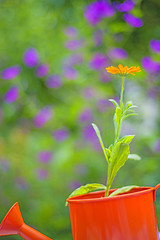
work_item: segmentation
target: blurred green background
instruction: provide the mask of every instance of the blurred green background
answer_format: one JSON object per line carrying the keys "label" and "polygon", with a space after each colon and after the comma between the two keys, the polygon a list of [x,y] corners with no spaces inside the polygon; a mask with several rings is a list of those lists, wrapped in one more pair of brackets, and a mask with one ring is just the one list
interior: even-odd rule
{"label": "blurred green background", "polygon": [[[68,208],[65,207],[65,200],[74,189],[82,184],[95,182],[105,184],[106,180],[107,166],[103,155],[91,125],[92,121],[100,127],[105,144],[109,146],[114,138],[113,117],[114,109],[108,98],[119,98],[121,82],[119,78],[107,74],[105,67],[111,65],[116,66],[120,63],[124,65],[142,67],[142,72],[133,77],[127,78],[125,84],[125,101],[131,100],[137,107],[138,116],[126,120],[122,130],[122,134],[135,134],[136,136],[131,146],[131,152],[138,154],[142,157],[141,161],[128,160],[117,176],[112,187],[116,188],[126,185],[154,186],[160,182],[160,109],[159,104],[160,94],[160,50],[155,51],[151,46],[151,39],[160,40],[160,4],[159,0],[145,1],[137,0],[134,7],[129,12],[143,21],[142,27],[133,27],[124,20],[124,12],[117,10],[116,5],[124,1],[111,1],[115,12],[113,16],[101,19],[98,23],[90,24],[84,15],[86,8],[94,1],[46,0],[0,0],[0,69],[1,73],[0,88],[0,218],[1,221],[12,204],[18,201],[26,223],[34,227],[51,238],[67,240],[72,239]],[[158,191],[156,206],[158,221],[160,228],[160,194]],[[8,236],[1,239],[22,239],[18,236]],[[148,57],[148,63],[144,57]]]}

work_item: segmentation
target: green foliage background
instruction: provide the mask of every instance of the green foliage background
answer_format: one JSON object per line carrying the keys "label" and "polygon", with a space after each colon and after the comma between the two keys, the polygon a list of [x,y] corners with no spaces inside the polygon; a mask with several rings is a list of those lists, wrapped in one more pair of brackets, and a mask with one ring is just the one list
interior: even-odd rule
{"label": "green foliage background", "polygon": [[[152,56],[154,60],[160,61],[160,55],[153,53],[148,46],[151,39],[160,39],[160,31],[159,20],[160,4],[158,0],[151,1],[147,0],[143,1],[138,0],[132,14],[143,19],[144,26],[136,29],[125,23],[121,13],[116,13],[112,18],[104,19],[95,28],[89,25],[83,15],[85,7],[93,1],[43,0],[0,0],[0,70],[18,64],[22,66],[22,73],[11,81],[0,80],[0,107],[3,113],[0,129],[0,216],[1,220],[14,202],[18,201],[26,223],[34,227],[51,238],[67,240],[72,239],[68,209],[64,206],[65,200],[71,191],[70,184],[77,181],[83,184],[95,182],[105,184],[107,169],[102,151],[96,151],[90,142],[84,142],[82,131],[84,126],[79,120],[81,112],[86,108],[92,109],[95,123],[100,127],[105,144],[109,146],[112,142],[114,137],[112,120],[114,109],[108,106],[104,112],[100,112],[96,103],[101,99],[107,99],[115,96],[119,97],[119,93],[121,81],[117,76],[108,82],[100,82],[99,73],[89,68],[89,62],[94,53],[99,52],[107,54],[109,47],[122,47],[128,52],[128,59],[120,61],[122,64],[130,66],[134,65],[141,66],[141,59],[145,56]],[[160,83],[158,74],[152,82],[147,74],[143,71],[135,77],[126,80],[125,99],[133,101],[138,107],[138,116],[126,121],[126,127],[136,136],[131,147],[132,152],[139,154],[143,159],[139,162],[130,160],[120,171],[114,182],[114,188],[126,185],[139,185],[154,186],[160,182],[160,152],[155,151],[155,144],[160,135],[159,95],[153,98],[147,93],[154,88],[159,89]],[[64,77],[62,66],[63,59],[70,56],[72,52],[65,48],[66,37],[63,30],[69,26],[77,28],[79,32],[78,39],[84,38],[84,46],[76,51],[83,54],[84,62],[76,67],[78,74],[77,80],[70,80]],[[23,62],[23,54],[29,46],[37,49],[42,63],[48,63],[50,68],[49,74],[58,74],[62,76],[63,86],[58,89],[50,89],[45,86],[45,78],[35,78],[35,68],[27,68]],[[51,106],[54,116],[40,129],[34,128],[33,119],[40,109],[47,105]],[[6,92],[13,83],[20,88],[19,98],[14,103],[8,104],[4,102],[3,97]],[[65,125],[69,130],[70,134],[68,139],[60,143],[55,141],[52,136],[52,132]],[[40,163],[37,159],[37,153],[43,150],[49,150],[53,152],[53,160],[47,164]],[[98,28],[104,32],[102,44],[96,47],[93,41],[93,34]],[[83,92],[87,87],[92,87],[96,93],[93,99],[84,99]],[[36,171],[39,167],[48,171],[48,177],[43,180],[38,179]],[[158,221],[160,225],[160,197],[157,191],[157,201],[156,206]],[[26,185],[25,189],[20,188],[16,181],[17,177],[23,179]],[[9,170],[5,171],[1,163],[4,158],[9,162]],[[118,43],[115,39],[115,34],[121,34],[123,40]],[[76,170],[79,166],[88,169],[83,174]],[[8,236],[1,239],[21,239],[20,237]],[[119,60],[111,60],[115,66],[119,64]]]}

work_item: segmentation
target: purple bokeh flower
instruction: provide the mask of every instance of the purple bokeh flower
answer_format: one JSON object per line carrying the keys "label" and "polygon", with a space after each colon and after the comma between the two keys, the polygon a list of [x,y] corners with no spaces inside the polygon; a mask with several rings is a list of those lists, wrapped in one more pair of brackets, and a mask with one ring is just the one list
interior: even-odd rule
{"label": "purple bokeh flower", "polygon": [[81,175],[85,175],[87,172],[88,171],[87,166],[86,166],[83,164],[79,164],[75,165],[75,166],[74,170],[76,174]]}
{"label": "purple bokeh flower", "polygon": [[88,5],[85,10],[84,15],[87,20],[90,24],[94,26],[98,24],[102,19],[103,18],[109,17],[113,16],[115,12],[111,4],[107,1],[98,1],[94,2]]}
{"label": "purple bokeh flower", "polygon": [[74,54],[70,57],[71,65],[73,66],[74,65],[78,65],[84,62],[82,61],[84,60],[83,57],[83,55],[79,53],[80,54]]}
{"label": "purple bokeh flower", "polygon": [[156,152],[160,152],[160,138],[158,139],[157,140],[155,146],[155,150]]}
{"label": "purple bokeh flower", "polygon": [[94,141],[92,140],[97,139],[96,133],[95,132],[92,126],[93,125],[88,124],[90,125],[86,125],[84,126],[82,131],[84,140],[89,141]]}
{"label": "purple bokeh flower", "polygon": [[147,79],[146,77],[147,81],[152,82],[158,81],[157,80],[157,75],[153,73],[148,73],[147,77],[146,75]]}
{"label": "purple bokeh flower", "polygon": [[157,98],[160,92],[160,90],[158,86],[156,86],[152,87],[152,88],[148,90],[148,96],[152,98]]}
{"label": "purple bokeh flower", "polygon": [[83,110],[80,115],[79,119],[81,123],[86,122],[92,122],[93,120],[93,116],[92,109],[88,108],[87,108]]}
{"label": "purple bokeh flower", "polygon": [[74,54],[70,56],[65,59],[64,60],[63,62],[64,66],[72,67],[72,66],[81,64],[83,61],[83,55],[79,53],[75,54]]}
{"label": "purple bokeh flower", "polygon": [[[151,83],[153,83],[149,86],[152,87],[154,83],[158,80],[158,75],[156,75],[156,74],[151,72],[151,73],[146,74],[146,80]],[[148,91],[150,89],[149,87]]]}
{"label": "purple bokeh flower", "polygon": [[70,26],[64,29],[64,33],[67,37],[71,38],[75,38],[78,34],[78,30],[74,27],[72,26]]}
{"label": "purple bokeh flower", "polygon": [[58,88],[62,86],[62,84],[61,77],[58,75],[51,75],[47,78],[46,82],[46,86],[49,88]]}
{"label": "purple bokeh flower", "polygon": [[160,63],[156,61],[152,60],[152,58],[150,57],[144,57],[143,59],[142,57],[141,63],[142,61],[142,65],[146,72],[150,73],[154,73],[157,74],[160,70]]}
{"label": "purple bokeh flower", "polygon": [[74,182],[70,182],[68,188],[69,186],[69,189],[73,190],[78,188],[82,185],[80,181],[72,181]]}
{"label": "purple bokeh flower", "polygon": [[101,146],[98,139],[94,141],[93,140],[92,145],[93,149],[98,152],[101,152],[102,150]]}
{"label": "purple bokeh flower", "polygon": [[1,124],[3,117],[3,112],[1,107],[0,109],[0,124]]}
{"label": "purple bokeh flower", "polygon": [[158,40],[152,39],[150,42],[150,47],[152,50],[153,51],[158,54],[160,54],[160,40]]}
{"label": "purple bokeh flower", "polygon": [[90,142],[92,145],[94,150],[95,149],[97,151],[101,150],[101,147],[98,139],[94,129],[93,129],[92,125],[88,124],[90,125],[85,125],[82,130],[83,138],[85,142]]}
{"label": "purple bokeh flower", "polygon": [[37,170],[37,174],[39,179],[42,180],[46,179],[48,176],[48,171],[45,169],[40,168],[38,169]]}
{"label": "purple bokeh flower", "polygon": [[40,162],[45,163],[47,163],[51,161],[53,156],[53,153],[50,151],[42,151],[38,153],[38,160],[39,158]]}
{"label": "purple bokeh flower", "polygon": [[136,132],[136,131],[135,127],[132,125],[134,124],[132,124],[128,122],[129,123],[122,124],[122,128],[121,131],[122,135],[134,135],[132,134]]}
{"label": "purple bokeh flower", "polygon": [[8,172],[10,166],[10,162],[6,159],[0,159],[0,167],[3,172]]}
{"label": "purple bokeh flower", "polygon": [[35,72],[35,75],[40,78],[41,78],[48,74],[49,69],[49,65],[45,64],[42,64],[38,66]]}
{"label": "purple bokeh flower", "polygon": [[44,124],[50,120],[52,116],[52,112],[51,108],[47,106],[47,107],[42,108],[38,114],[34,117],[34,123],[35,127],[39,128],[43,127]]}
{"label": "purple bokeh flower", "polygon": [[19,91],[18,87],[14,86],[12,86],[5,95],[4,97],[4,101],[7,103],[11,103],[15,101],[17,100],[15,99],[17,99],[19,95]]}
{"label": "purple bokeh flower", "polygon": [[37,65],[39,60],[39,58],[37,50],[33,48],[28,48],[24,54],[24,55],[23,59],[25,64],[27,67],[31,67],[31,68]]}
{"label": "purple bokeh flower", "polygon": [[19,178],[16,178],[16,182],[19,189],[24,190],[27,188],[27,183],[25,179],[21,177],[17,177]]}
{"label": "purple bokeh flower", "polygon": [[140,18],[136,17],[133,15],[129,13],[125,13],[123,16],[124,20],[131,26],[135,27],[136,28],[142,27],[143,26],[143,22]]}
{"label": "purple bokeh flower", "polygon": [[19,75],[21,71],[21,67],[17,65],[15,66],[14,66],[4,69],[1,73],[1,78],[6,80],[10,80],[14,79],[17,75]]}
{"label": "purple bokeh flower", "polygon": [[136,3],[131,0],[127,0],[122,3],[118,3],[116,6],[116,9],[121,12],[127,12],[132,10],[135,5],[135,4]]}
{"label": "purple bokeh flower", "polygon": [[123,49],[121,48],[111,48],[108,53],[108,56],[109,54],[110,58],[123,59],[127,58],[128,56],[127,52]]}
{"label": "purple bokeh flower", "polygon": [[94,33],[93,39],[96,46],[102,45],[101,44],[102,42],[103,32],[99,29],[95,32]]}
{"label": "purple bokeh flower", "polygon": [[96,53],[92,58],[89,64],[90,68],[98,71],[99,70],[103,68],[108,65],[109,65],[109,62],[107,56],[101,53]]}
{"label": "purple bokeh flower", "polygon": [[123,38],[122,34],[118,33],[116,34],[114,34],[114,39],[116,42],[120,42],[124,39]]}
{"label": "purple bokeh flower", "polygon": [[84,98],[89,99],[89,98],[93,98],[94,97],[96,92],[94,88],[92,87],[87,87],[83,90],[83,94]]}
{"label": "purple bokeh flower", "polygon": [[101,112],[106,112],[108,105],[108,101],[109,103],[108,99],[99,99],[97,103],[98,110]]}
{"label": "purple bokeh flower", "polygon": [[79,40],[75,39],[74,40],[70,40],[65,43],[65,47],[70,50],[74,51],[82,47],[83,45],[84,40],[82,39]]}
{"label": "purple bokeh flower", "polygon": [[64,77],[71,80],[75,80],[77,78],[78,74],[76,70],[72,67],[68,67],[70,66],[66,67],[68,66],[64,67],[64,69],[63,73]]}
{"label": "purple bokeh flower", "polygon": [[104,68],[101,72],[100,70],[99,76],[101,81],[104,82],[108,82],[112,80],[111,75],[112,74],[108,74],[106,70]]}
{"label": "purple bokeh flower", "polygon": [[66,140],[69,136],[69,130],[65,127],[58,129],[53,132],[53,138],[58,142],[60,142]]}
{"label": "purple bokeh flower", "polygon": [[[108,107],[114,107],[113,103],[108,100],[110,99],[99,99],[97,103],[98,110],[101,112],[105,112],[106,111]],[[112,99],[116,100],[119,105],[120,102],[118,97],[117,97],[112,97]]]}

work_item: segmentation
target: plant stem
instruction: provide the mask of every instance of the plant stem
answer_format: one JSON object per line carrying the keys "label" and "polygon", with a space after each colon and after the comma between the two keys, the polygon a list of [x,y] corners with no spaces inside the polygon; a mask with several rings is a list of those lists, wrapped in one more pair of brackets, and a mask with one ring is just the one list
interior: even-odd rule
{"label": "plant stem", "polygon": [[110,174],[110,162],[108,165],[108,173],[107,177],[108,175],[106,185],[105,197],[108,197],[109,193],[110,186],[109,185],[109,178],[108,178]]}
{"label": "plant stem", "polygon": [[106,186],[105,197],[108,197],[109,193],[109,191],[110,187],[108,186]]}
{"label": "plant stem", "polygon": [[114,147],[116,143],[119,139],[119,137],[121,129],[121,123],[123,122],[119,121],[121,122],[117,125],[117,129],[115,138]]}
{"label": "plant stem", "polygon": [[[122,77],[122,84],[121,91],[120,102],[121,116],[123,115],[124,109],[123,99],[124,85],[124,77]],[[117,131],[116,132],[114,146],[116,143],[119,139],[120,131],[121,131],[122,119],[121,119],[119,123],[117,125]]]}
{"label": "plant stem", "polygon": [[124,108],[123,99],[124,85],[124,77],[122,77],[122,84],[121,91],[120,104],[121,111],[123,114]]}
{"label": "plant stem", "polygon": [[[115,135],[115,139],[113,147],[114,150],[115,147],[117,142],[118,142],[121,130],[122,120],[122,118],[124,110],[123,98],[124,86],[124,77],[122,77],[122,85],[121,89],[120,104],[121,114],[121,118],[119,122],[118,124],[117,122],[117,129]],[[112,181],[110,184],[109,180],[111,180],[107,178],[107,181],[105,194],[106,198],[109,194],[109,191],[112,184]],[[110,163],[108,166],[108,174],[110,171]],[[108,175],[109,177],[109,174]]]}

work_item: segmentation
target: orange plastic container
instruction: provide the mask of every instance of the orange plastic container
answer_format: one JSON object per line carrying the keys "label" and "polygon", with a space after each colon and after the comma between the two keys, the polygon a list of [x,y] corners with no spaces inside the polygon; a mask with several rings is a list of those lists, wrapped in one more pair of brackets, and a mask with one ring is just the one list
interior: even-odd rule
{"label": "orange plastic container", "polygon": [[[134,189],[127,193],[111,197],[104,197],[105,191],[101,191],[73,197],[66,199],[69,205],[69,209],[71,222],[73,240],[158,240],[158,229],[155,209],[154,200],[155,202],[156,190],[160,187],[160,183],[155,187],[141,187]],[[114,191],[115,190],[110,190],[110,193]]]}

